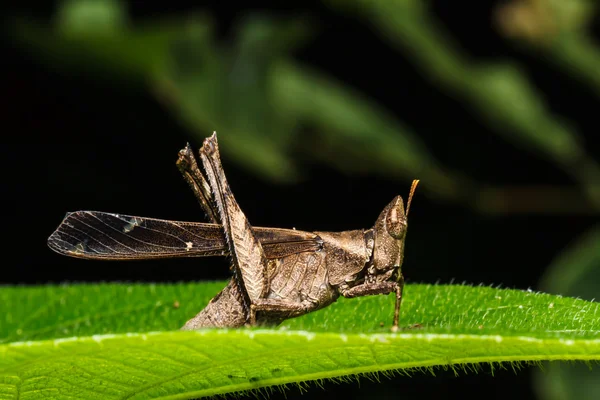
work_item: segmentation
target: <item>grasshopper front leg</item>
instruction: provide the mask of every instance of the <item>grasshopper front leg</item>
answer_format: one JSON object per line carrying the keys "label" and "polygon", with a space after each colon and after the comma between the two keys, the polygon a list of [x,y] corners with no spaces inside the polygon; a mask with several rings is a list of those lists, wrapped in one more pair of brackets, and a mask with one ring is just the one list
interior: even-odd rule
{"label": "grasshopper front leg", "polygon": [[393,281],[386,281],[369,283],[365,283],[352,287],[343,287],[339,289],[343,297],[352,298],[370,295],[389,294],[393,292],[396,294],[396,299],[392,329],[394,331],[398,330],[400,310],[402,300],[402,296],[404,284],[404,279],[401,273],[397,282]]}
{"label": "grasshopper front leg", "polygon": [[238,283],[248,302],[251,306],[249,312],[248,325],[256,325],[256,310],[252,305],[258,304],[260,300],[265,298],[269,289],[267,262],[263,249],[252,228],[233,195],[227,181],[221,164],[216,136],[215,134],[205,140],[200,151],[200,156],[217,206],[218,216],[221,221],[228,244],[229,250],[234,262],[234,276],[238,277]]}

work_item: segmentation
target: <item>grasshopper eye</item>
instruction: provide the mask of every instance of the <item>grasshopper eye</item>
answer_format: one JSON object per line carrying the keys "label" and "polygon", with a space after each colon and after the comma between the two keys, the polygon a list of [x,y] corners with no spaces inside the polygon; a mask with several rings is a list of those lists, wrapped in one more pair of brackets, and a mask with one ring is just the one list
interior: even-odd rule
{"label": "grasshopper eye", "polygon": [[394,204],[389,210],[385,220],[385,226],[387,233],[395,239],[399,240],[403,238],[406,232],[407,225],[402,198],[399,195],[395,200]]}

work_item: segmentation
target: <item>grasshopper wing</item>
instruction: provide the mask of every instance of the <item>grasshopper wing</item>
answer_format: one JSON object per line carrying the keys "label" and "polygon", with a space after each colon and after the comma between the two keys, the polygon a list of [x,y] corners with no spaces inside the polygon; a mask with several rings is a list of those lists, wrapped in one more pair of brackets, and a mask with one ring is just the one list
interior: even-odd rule
{"label": "grasshopper wing", "polygon": [[[48,239],[48,244],[51,249],[61,254],[80,258],[114,260],[160,258],[215,256],[228,254],[222,227],[216,224],[165,220],[93,211],[78,211],[67,214],[57,229]],[[277,258],[304,251],[315,251],[322,248],[322,242],[316,234],[296,230],[272,228],[254,228],[259,239],[265,248],[266,258]]]}
{"label": "grasshopper wing", "polygon": [[49,247],[59,253],[73,257],[97,259],[137,259],[223,255],[226,250],[222,230],[219,225],[164,220],[93,211],[78,211],[67,214],[57,229],[48,239]]}

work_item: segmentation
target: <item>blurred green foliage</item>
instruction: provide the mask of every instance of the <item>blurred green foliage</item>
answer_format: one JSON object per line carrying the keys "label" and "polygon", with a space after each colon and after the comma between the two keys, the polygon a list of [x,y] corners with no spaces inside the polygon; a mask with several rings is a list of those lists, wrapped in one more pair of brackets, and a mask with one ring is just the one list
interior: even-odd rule
{"label": "blurred green foliage", "polygon": [[[300,64],[292,58],[292,51],[308,40],[312,33],[311,25],[305,20],[274,19],[258,15],[241,21],[234,43],[229,46],[216,42],[210,16],[201,13],[176,20],[149,21],[132,25],[121,2],[105,0],[64,1],[51,27],[39,22],[20,20],[15,26],[15,37],[39,51],[39,55],[54,64],[102,71],[147,85],[189,129],[190,133],[201,138],[213,130],[228,132],[221,136],[224,151],[235,160],[265,176],[279,180],[295,179],[298,172],[289,154],[294,147],[344,170],[360,168],[364,171],[411,178],[417,176],[427,184],[423,189],[443,198],[464,202],[486,212],[499,211],[493,201],[487,202],[480,185],[440,164],[434,159],[418,136],[381,105],[324,73]],[[575,131],[549,113],[540,93],[535,90],[518,66],[509,62],[487,65],[471,61],[436,23],[423,2],[336,2],[331,5],[346,11],[354,6],[368,22],[378,26],[384,40],[407,55],[445,91],[479,113],[484,121],[507,139],[545,155],[571,174],[588,194],[588,201],[581,208],[599,210],[600,168],[580,144]],[[321,146],[299,146],[301,129],[319,131]],[[362,163],[351,162],[359,156]]]}
{"label": "blurred green foliage", "polygon": [[[581,237],[574,240],[551,264],[541,282],[541,288],[546,291],[554,293],[559,293],[565,296],[577,296],[585,300],[597,300],[600,292],[600,226],[597,226]],[[550,400],[589,399],[600,398],[600,371],[587,365],[550,364],[545,367],[545,372],[536,371],[535,381],[540,397]]]}
{"label": "blurred green foliage", "polygon": [[[235,38],[226,44],[216,40],[211,15],[200,13],[174,18],[132,23],[122,2],[114,0],[64,0],[52,22],[18,19],[13,26],[13,38],[51,65],[107,73],[120,81],[147,87],[199,140],[214,130],[225,133],[219,136],[225,155],[263,176],[282,181],[294,179],[300,174],[290,154],[292,149],[346,171],[351,170],[408,178],[419,177],[425,184],[422,189],[443,200],[460,201],[481,212],[552,212],[578,212],[596,215],[600,212],[600,164],[585,149],[573,124],[551,112],[544,97],[519,63],[509,59],[483,63],[470,57],[431,13],[427,2],[419,0],[329,0],[325,3],[337,12],[348,13],[371,25],[383,41],[410,60],[441,91],[474,112],[492,131],[518,147],[546,158],[568,173],[574,181],[573,187],[543,188],[531,185],[527,190],[491,187],[458,173],[436,160],[415,132],[377,102],[322,71],[316,70],[293,59],[293,51],[308,42],[314,33],[306,19],[268,18],[262,15],[248,16],[240,21]],[[579,80],[596,95],[600,95],[600,51],[589,32],[589,23],[597,11],[596,2],[583,0],[513,0],[496,7],[495,26],[519,51],[536,54],[551,62],[568,79]],[[597,298],[600,238],[596,231],[578,240],[556,261],[545,279],[548,291]],[[551,399],[567,399],[573,388],[592,385],[576,380],[580,374],[553,370],[542,385],[563,384],[551,393],[564,393]],[[318,132],[320,147],[302,145],[303,132]]]}
{"label": "blurred green foliage", "polygon": [[[210,15],[199,14],[174,19],[132,24],[122,3],[112,0],[64,1],[52,25],[21,19],[15,25],[15,37],[53,64],[106,72],[146,86],[200,139],[212,130],[227,132],[221,138],[226,155],[262,175],[277,180],[291,180],[299,175],[290,153],[293,148],[343,169],[409,178],[416,177],[427,183],[422,189],[437,197],[463,202],[485,212],[510,212],[511,208],[497,204],[482,185],[442,165],[430,154],[418,135],[373,100],[322,72],[298,63],[291,53],[307,41],[314,32],[304,19],[268,18],[262,15],[248,16],[240,22],[235,39],[229,46],[216,41]],[[570,174],[588,196],[575,209],[596,213],[600,208],[600,166],[586,152],[573,128],[549,112],[543,98],[516,63],[507,61],[484,65],[470,60],[430,14],[425,2],[416,1],[356,1],[329,1],[331,6],[343,12],[353,12],[378,28],[383,40],[409,57],[439,88],[478,113],[494,131],[518,145],[544,155]],[[320,146],[302,146],[300,135],[308,129],[319,133]]]}
{"label": "blurred green foliage", "polygon": [[347,1],[330,0],[332,4],[344,9],[349,8],[367,18],[391,45],[406,53],[430,79],[438,84],[439,89],[447,92],[482,116],[482,121],[488,124],[492,130],[519,146],[530,149],[549,158],[576,179],[585,189],[596,206],[600,203],[600,168],[597,162],[587,154],[579,140],[577,132],[552,114],[545,104],[542,94],[534,88],[523,70],[513,62],[503,61],[492,64],[473,61],[452,41],[452,35],[439,26],[429,12],[426,2],[411,0],[392,2],[384,0],[366,1],[361,0]]}

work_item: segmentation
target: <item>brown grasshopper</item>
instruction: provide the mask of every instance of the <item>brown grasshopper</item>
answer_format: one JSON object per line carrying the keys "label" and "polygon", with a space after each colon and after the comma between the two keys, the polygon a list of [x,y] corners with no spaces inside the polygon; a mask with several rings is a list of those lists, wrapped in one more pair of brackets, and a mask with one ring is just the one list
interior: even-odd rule
{"label": "brown grasshopper", "polygon": [[210,327],[235,327],[261,325],[276,325],[286,319],[299,316],[328,306],[340,296],[350,298],[368,295],[396,293],[396,302],[392,329],[397,330],[404,280],[401,271],[407,226],[407,215],[418,180],[413,181],[405,211],[402,198],[398,196],[383,209],[372,229],[337,232],[306,232],[293,229],[265,228],[251,226],[235,199],[228,184],[220,161],[216,133],[205,140],[199,154],[205,173],[200,170],[189,144],[179,152],[177,165],[212,223],[180,222],[91,211],[69,212],[48,241],[50,248],[59,253],[78,258],[113,260],[231,255],[233,279],[202,311],[184,325],[181,329],[188,330]]}

